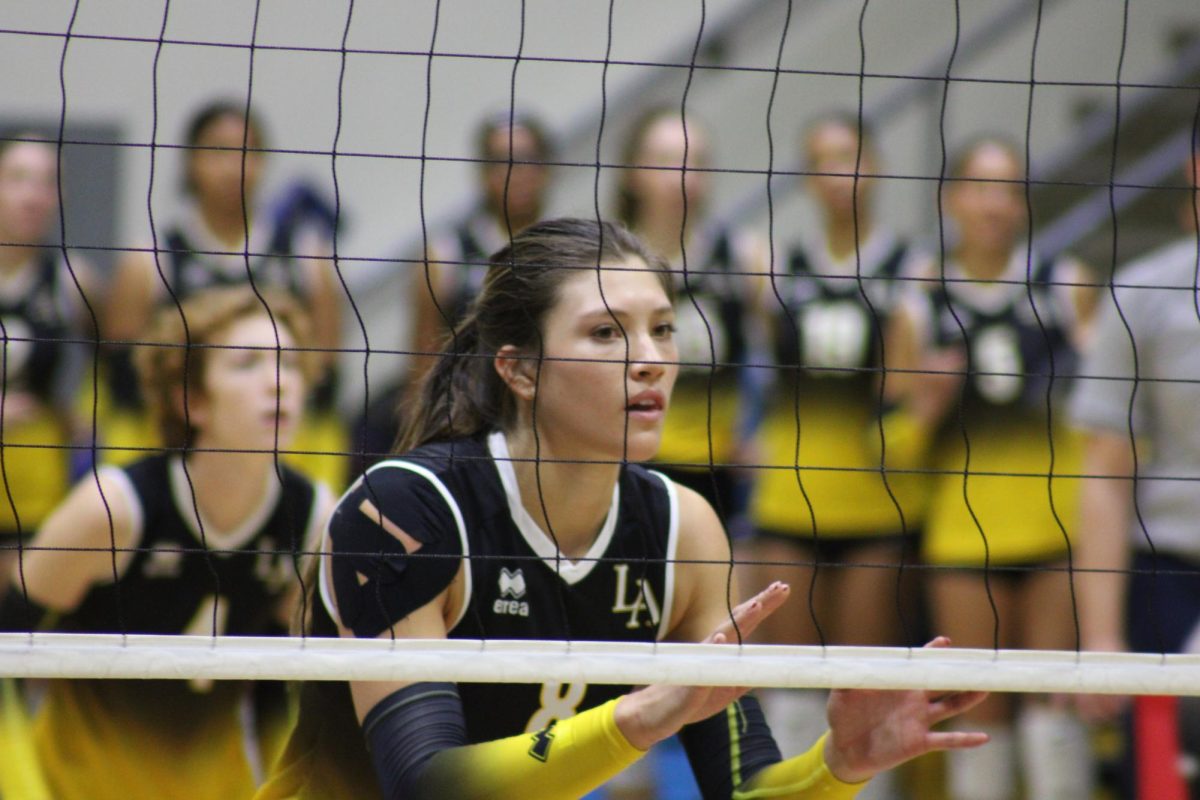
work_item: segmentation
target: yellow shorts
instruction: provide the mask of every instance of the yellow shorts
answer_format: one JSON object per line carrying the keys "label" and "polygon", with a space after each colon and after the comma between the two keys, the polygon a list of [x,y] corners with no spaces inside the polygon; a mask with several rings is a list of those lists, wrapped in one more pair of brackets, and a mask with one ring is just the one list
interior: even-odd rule
{"label": "yellow shorts", "polygon": [[[1048,479],[1050,452],[1044,427],[1031,426],[1009,431],[1007,435],[982,435],[971,438],[970,471],[966,478],[966,495],[964,500],[964,475],[965,453],[959,430],[946,434],[950,442],[942,446],[935,467],[947,472],[938,476],[925,528],[924,555],[927,561],[940,564],[983,565],[986,551],[992,563],[1019,563],[1057,557],[1066,552],[1068,536],[1072,539],[1078,523],[1080,481],[1077,477]],[[1055,431],[1055,475],[1079,475],[1082,465],[1082,440],[1079,433],[1063,430]]]}
{"label": "yellow shorts", "polygon": [[69,451],[64,449],[68,443],[64,430],[55,417],[46,411],[32,419],[19,425],[6,425],[1,437],[4,445],[4,468],[0,475],[5,481],[12,500],[0,491],[0,532],[16,533],[19,520],[21,532],[31,535],[41,523],[65,496],[70,488]]}
{"label": "yellow shorts", "polygon": [[[920,526],[926,488],[923,476],[897,472],[881,473],[879,450],[871,444],[878,441],[878,430],[868,401],[819,402],[821,397],[801,400],[798,457],[796,413],[792,406],[782,405],[772,410],[760,430],[759,442],[766,468],[758,470],[750,514],[757,528],[812,537],[814,517],[817,535],[891,535],[914,532]],[[897,504],[903,512],[903,525]]]}

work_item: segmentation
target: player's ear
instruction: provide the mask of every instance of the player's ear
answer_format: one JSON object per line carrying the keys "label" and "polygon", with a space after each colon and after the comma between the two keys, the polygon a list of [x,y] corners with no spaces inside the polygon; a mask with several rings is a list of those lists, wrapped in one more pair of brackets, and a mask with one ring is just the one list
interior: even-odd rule
{"label": "player's ear", "polygon": [[524,356],[523,352],[513,345],[504,345],[497,353],[494,359],[494,367],[497,373],[512,392],[518,397],[527,401],[532,401],[536,391],[536,365],[534,361]]}

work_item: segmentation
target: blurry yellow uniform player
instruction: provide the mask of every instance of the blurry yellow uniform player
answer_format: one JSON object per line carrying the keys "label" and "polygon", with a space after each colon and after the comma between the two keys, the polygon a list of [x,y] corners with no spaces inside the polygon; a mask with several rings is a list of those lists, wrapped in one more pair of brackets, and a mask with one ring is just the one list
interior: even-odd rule
{"label": "blurry yellow uniform player", "polygon": [[[298,421],[305,396],[305,368],[296,348],[304,341],[304,320],[288,298],[267,293],[275,318],[274,325],[248,287],[200,294],[186,305],[191,343],[204,346],[191,354],[187,376],[190,429],[184,422],[178,389],[184,382],[183,330],[177,314],[166,310],[153,340],[171,344],[147,350],[142,372],[150,407],[161,414],[163,439],[189,451],[150,456],[125,467],[103,466],[97,480],[85,479],[46,521],[23,560],[22,583],[0,601],[0,631],[47,629],[91,633],[267,635],[288,623],[297,585],[294,554],[313,541],[331,503],[329,491],[285,466],[277,469],[271,447],[276,437],[287,443]],[[252,706],[266,694],[252,695],[246,682],[63,680],[50,683],[34,720],[38,757],[57,800],[140,797],[245,798],[254,791],[288,721],[284,704]]]}
{"label": "blurry yellow uniform player", "polygon": [[[887,345],[889,366],[898,370],[885,423],[890,463],[932,469],[934,486],[924,532],[923,559],[939,567],[927,577],[935,625],[961,647],[1067,649],[1076,646],[1069,578],[1065,569],[1069,542],[1077,526],[1079,480],[1081,461],[1080,437],[1068,429],[1065,409],[1060,407],[1075,368],[1076,354],[1092,304],[1086,267],[1069,257],[1049,259],[1030,253],[1023,240],[1027,213],[1021,186],[1023,157],[1018,146],[987,136],[970,144],[954,162],[944,204],[958,234],[943,266],[904,301]],[[1038,698],[997,695],[968,714],[971,724],[991,726],[992,744],[976,753],[952,753],[947,774],[951,800],[1006,800],[1015,796],[1017,755],[1029,797],[1090,798],[1090,757],[1086,734],[1072,714]]]}

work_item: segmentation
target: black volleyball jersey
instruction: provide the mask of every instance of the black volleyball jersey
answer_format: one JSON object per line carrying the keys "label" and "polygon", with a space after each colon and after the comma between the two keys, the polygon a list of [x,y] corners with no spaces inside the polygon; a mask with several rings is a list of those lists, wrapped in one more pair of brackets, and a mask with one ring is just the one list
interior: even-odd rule
{"label": "black volleyball jersey", "polygon": [[215,621],[217,635],[263,635],[269,631],[277,603],[296,579],[291,553],[294,549],[312,547],[325,489],[284,466],[282,484],[271,475],[261,505],[236,530],[221,532],[206,524],[203,542],[180,456],[155,455],[123,468],[107,467],[103,470],[122,491],[135,519],[134,554],[116,582],[93,587],[80,605],[59,627],[80,632],[213,635]]}
{"label": "black volleyball jersey", "polygon": [[[322,563],[321,588],[327,613],[362,635],[356,624],[364,612],[353,597],[361,585],[364,601],[372,604],[379,593],[409,593],[404,598],[382,599],[397,620],[434,598],[453,580],[463,557],[469,559],[463,609],[448,631],[449,638],[623,641],[652,642],[665,636],[672,610],[677,529],[677,502],[673,485],[663,476],[636,465],[623,466],[606,519],[590,551],[576,562],[556,557],[556,546],[524,510],[503,435],[495,432],[489,438],[431,444],[375,466],[347,492],[332,515],[328,534],[335,564]],[[577,684],[565,685],[460,684],[469,741],[479,742],[535,730],[625,693],[631,687]],[[386,517],[421,543],[420,549],[346,574],[340,555],[357,547],[343,539],[366,497],[373,497]],[[313,632],[323,636],[331,632],[315,622]],[[363,586],[364,573],[381,575]]]}
{"label": "black volleyball jersey", "polygon": [[857,256],[840,265],[835,264],[824,249],[797,247],[789,254],[787,275],[775,280],[782,304],[776,303],[775,350],[778,365],[800,367],[800,378],[817,380],[862,381],[872,378],[870,370],[879,365],[879,342],[885,322],[895,305],[899,289],[899,278],[905,271],[911,256],[909,246],[882,229],[873,234],[861,247]]}
{"label": "black volleyball jersey", "polygon": [[71,336],[75,316],[69,294],[75,290],[63,280],[61,260],[53,251],[47,250],[23,271],[0,284],[0,321],[3,325],[0,335],[4,341],[5,364],[4,383],[11,390],[29,391],[45,402],[51,401],[54,385],[69,345],[63,341]]}
{"label": "black volleyball jersey", "polygon": [[707,378],[714,368],[726,368],[745,362],[747,349],[746,304],[752,276],[738,272],[733,239],[727,231],[718,231],[702,239],[700,246],[689,252],[687,271],[683,271],[682,261],[672,265],[675,293],[675,340],[679,355],[681,380],[696,376]]}
{"label": "black volleyball jersey", "polygon": [[252,279],[255,286],[261,289],[269,287],[287,292],[298,298],[306,298],[308,293],[295,250],[294,231],[291,226],[271,223],[265,219],[260,227],[253,228],[247,248],[249,256],[226,251],[224,246],[204,243],[203,222],[193,217],[167,229],[159,246],[171,287],[180,301],[207,289],[246,285]]}
{"label": "black volleyball jersey", "polygon": [[481,289],[489,267],[489,259],[492,252],[500,247],[495,224],[489,216],[481,211],[469,217],[454,228],[452,235],[456,251],[445,256],[454,262],[445,266],[455,275],[450,295],[444,305],[452,325],[456,325],[466,314]]}
{"label": "black volleyball jersey", "polygon": [[968,280],[955,264],[948,265],[947,281],[936,284],[929,293],[930,336],[936,346],[964,346],[966,351],[968,377],[963,386],[963,408],[988,413],[1003,408],[1044,411],[1053,372],[1055,396],[1067,389],[1078,359],[1069,336],[1075,315],[1062,293],[1073,277],[1067,274],[1071,262],[1032,258],[1027,262],[1024,251],[1015,253],[1001,279],[991,284]]}

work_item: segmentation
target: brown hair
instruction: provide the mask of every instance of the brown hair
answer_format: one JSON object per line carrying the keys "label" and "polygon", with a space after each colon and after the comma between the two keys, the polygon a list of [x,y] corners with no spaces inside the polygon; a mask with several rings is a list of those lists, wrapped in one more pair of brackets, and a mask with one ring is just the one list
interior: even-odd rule
{"label": "brown hair", "polygon": [[166,307],[157,314],[148,332],[147,343],[136,348],[135,359],[143,394],[160,431],[164,446],[178,449],[192,446],[196,432],[189,422],[186,412],[187,394],[181,405],[179,391],[185,391],[192,396],[203,391],[209,346],[232,324],[244,318],[269,312],[276,324],[284,326],[295,340],[305,378],[310,385],[317,374],[316,354],[305,349],[311,339],[309,318],[291,295],[270,289],[260,291],[262,300],[249,285],[204,290],[176,306]]}
{"label": "brown hair", "polygon": [[511,393],[493,367],[494,356],[505,344],[514,346],[524,353],[540,358],[542,329],[545,318],[558,301],[560,286],[573,276],[636,257],[658,272],[664,291],[672,297],[671,281],[666,265],[626,229],[612,222],[562,217],[537,223],[514,236],[510,245],[491,256],[489,270],[479,294],[465,318],[458,324],[434,367],[424,376],[415,406],[400,416],[407,421],[395,445],[399,453],[432,441],[480,434],[512,424],[517,408]]}

